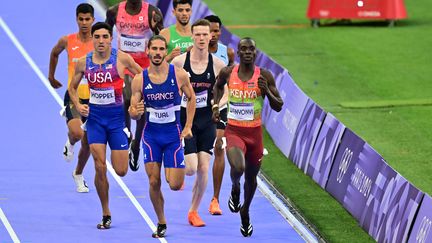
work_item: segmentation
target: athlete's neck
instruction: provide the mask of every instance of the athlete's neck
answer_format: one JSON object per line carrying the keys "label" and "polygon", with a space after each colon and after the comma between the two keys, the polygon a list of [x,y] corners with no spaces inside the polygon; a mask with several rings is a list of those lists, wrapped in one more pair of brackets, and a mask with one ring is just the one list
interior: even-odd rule
{"label": "athlete's neck", "polygon": [[148,73],[150,80],[154,83],[162,83],[167,79],[169,71],[169,64],[165,61],[164,61],[159,65],[155,65],[151,63],[148,69]]}
{"label": "athlete's neck", "polygon": [[85,43],[91,40],[92,38],[90,30],[89,32],[85,32],[79,31],[78,33],[78,37],[81,42],[84,43]]}
{"label": "athlete's neck", "polygon": [[125,9],[126,7],[126,12],[131,15],[135,15],[139,13],[141,10],[142,6],[142,2],[141,0],[139,1],[127,1],[126,4]]}
{"label": "athlete's neck", "polygon": [[218,44],[217,42],[213,44],[210,42],[209,47],[209,52],[212,53],[216,53],[218,49]]}
{"label": "athlete's neck", "polygon": [[254,63],[250,63],[246,64],[244,63],[240,63],[238,71],[238,77],[243,81],[247,81],[251,79],[254,73],[255,65]]}
{"label": "athlete's neck", "polygon": [[94,51],[93,60],[94,63],[98,64],[102,64],[106,62],[110,57],[111,53],[111,47],[104,51],[102,52]]}
{"label": "athlete's neck", "polygon": [[191,34],[190,26],[189,22],[187,25],[184,25],[180,24],[177,20],[175,27],[175,28],[177,32],[180,36],[190,36]]}
{"label": "athlete's neck", "polygon": [[196,60],[208,60],[208,57],[209,53],[208,48],[202,49],[201,50],[194,46],[191,50],[190,53],[191,59]]}

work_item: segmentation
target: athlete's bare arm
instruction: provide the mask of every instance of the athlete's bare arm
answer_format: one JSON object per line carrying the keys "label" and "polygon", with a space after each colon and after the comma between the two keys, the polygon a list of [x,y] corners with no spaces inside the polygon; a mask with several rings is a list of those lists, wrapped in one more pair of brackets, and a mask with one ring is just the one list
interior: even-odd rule
{"label": "athlete's bare arm", "polygon": [[118,58],[117,63],[118,61],[121,65],[119,72],[120,75],[123,79],[124,74],[124,70],[127,68],[133,75],[135,75],[142,72],[143,70],[134,60],[130,55],[126,53],[119,50],[118,53]]}
{"label": "athlete's bare arm", "polygon": [[135,120],[139,120],[144,112],[145,108],[144,107],[144,103],[142,95],[143,74],[139,73],[133,78],[131,87],[132,93],[130,106],[128,112],[129,110],[130,117]]}
{"label": "athlete's bare arm", "polygon": [[[213,58],[214,67],[215,75],[217,78],[221,70],[225,67],[227,66],[225,64],[221,59],[217,58]],[[218,104],[219,107],[221,107],[225,105],[228,101],[228,92],[225,92],[224,90],[223,94],[222,98],[219,101],[219,103],[214,102],[214,104]],[[227,89],[227,87],[225,85],[223,90]]]}
{"label": "athlete's bare arm", "polygon": [[219,108],[218,104],[219,104],[222,98],[225,94],[225,88],[226,90],[227,95],[228,94],[226,86],[229,78],[231,74],[233,67],[234,66],[229,66],[225,67],[221,70],[220,71],[213,89],[213,96],[214,104],[212,108],[213,114],[213,120],[218,123],[220,119]]}
{"label": "athlete's bare arm", "polygon": [[106,18],[105,22],[112,27],[114,27],[116,23],[116,21],[118,10],[118,4],[116,4],[108,9],[106,13]]}
{"label": "athlete's bare arm", "polygon": [[232,66],[234,64],[235,60],[235,53],[233,48],[228,48],[227,53],[228,53],[228,57],[229,61],[228,66]]}
{"label": "athlete's bare arm", "polygon": [[163,28],[164,28],[163,23],[163,16],[159,9],[156,7],[152,5],[149,5],[148,12],[150,27],[155,35],[158,35]]}
{"label": "athlete's bare arm", "polygon": [[[181,54],[181,50],[180,47],[177,47],[173,49],[165,58],[167,61],[168,62],[172,62],[173,59]],[[166,40],[168,44],[170,41],[170,32],[169,27],[165,28],[160,32],[160,36],[161,34]]]}
{"label": "athlete's bare arm", "polygon": [[189,76],[185,70],[181,68],[176,67],[175,69],[176,77],[177,81],[178,79],[179,87],[182,92],[188,99],[187,103],[186,108],[187,119],[181,135],[182,138],[190,138],[193,136],[191,130],[194,117],[196,108],[196,100],[195,93],[191,84],[190,83]]}
{"label": "athlete's bare arm", "polygon": [[276,87],[274,78],[272,74],[268,71],[264,69],[261,68],[261,73],[259,78],[258,79],[258,85],[261,90],[261,92],[263,97],[263,99],[266,95],[269,101],[269,102],[272,109],[278,112],[281,111],[283,105],[283,101]]}
{"label": "athlete's bare arm", "polygon": [[75,67],[75,71],[70,84],[68,88],[69,95],[71,100],[77,109],[80,114],[85,117],[87,117],[89,113],[89,109],[88,105],[84,104],[80,104],[78,97],[77,90],[77,89],[84,74],[86,66],[86,58],[85,56],[81,58],[80,58],[77,63]]}
{"label": "athlete's bare arm", "polygon": [[57,43],[53,48],[50,55],[49,69],[48,80],[49,80],[52,87],[56,89],[62,87],[62,83],[55,79],[55,73],[58,62],[58,58],[62,51],[63,52],[67,47],[67,36],[62,36]]}

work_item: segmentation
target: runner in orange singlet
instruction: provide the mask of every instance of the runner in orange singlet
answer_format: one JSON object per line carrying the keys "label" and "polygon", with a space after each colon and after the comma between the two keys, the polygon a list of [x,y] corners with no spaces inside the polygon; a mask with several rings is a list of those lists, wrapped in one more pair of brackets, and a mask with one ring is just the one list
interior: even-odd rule
{"label": "runner in orange singlet", "polygon": [[[263,100],[266,96],[272,109],[278,112],[282,109],[283,102],[276,87],[273,75],[268,71],[259,67],[255,66],[256,52],[256,48],[255,41],[250,38],[244,38],[239,41],[237,53],[240,59],[240,64],[222,69],[214,87],[214,91],[213,119],[218,122],[220,117],[218,104],[224,93],[224,85],[228,84],[228,124],[225,130],[225,134],[227,142],[227,155],[231,168],[232,190],[228,205],[230,210],[235,213],[240,211],[241,221],[240,231],[244,237],[252,236],[253,228],[249,218],[249,208],[255,192],[257,185],[256,177],[261,166],[261,161],[263,154],[263,149],[261,121],[261,112]],[[240,204],[240,179],[244,172],[245,176],[244,191],[244,201],[242,207]]]}
{"label": "runner in orange singlet", "polygon": [[[118,32],[117,38],[118,40],[118,49],[131,55],[135,61],[144,69],[150,66],[150,62],[146,52],[147,43],[150,37],[154,34],[158,34],[163,27],[163,20],[162,15],[158,8],[142,0],[126,0],[108,9],[106,16],[106,23],[113,27],[115,25]],[[139,166],[138,157],[139,159],[140,143],[145,120],[143,119],[136,122],[135,138],[132,142],[129,157],[129,162],[130,168],[134,171],[138,170]],[[130,131],[130,118],[127,110],[130,105],[131,91],[131,83],[133,76],[130,72],[126,71],[124,80],[125,82],[125,87],[123,90],[124,103],[125,105],[126,125]]]}
{"label": "runner in orange singlet", "polygon": [[[74,73],[76,64],[79,58],[86,55],[89,52],[93,50],[93,46],[91,36],[91,27],[94,21],[94,9],[90,4],[84,3],[77,6],[76,11],[76,20],[79,29],[78,33],[74,33],[61,37],[57,44],[53,48],[51,52],[48,78],[52,87],[57,88],[63,86],[55,77],[55,73],[59,55],[66,49],[68,56],[68,88]],[[77,187],[77,192],[88,192],[89,190],[82,175],[83,170],[90,155],[90,152],[86,134],[81,127],[82,123],[85,122],[85,117],[81,117],[75,107],[70,100],[69,94],[66,89],[64,99],[65,113],[68,129],[68,138],[64,147],[63,154],[66,161],[70,162],[73,158],[73,145],[81,139],[81,148],[79,152],[77,166],[73,173],[73,177]],[[79,98],[81,103],[88,103],[89,95],[87,81],[84,77],[81,81],[78,91]]]}

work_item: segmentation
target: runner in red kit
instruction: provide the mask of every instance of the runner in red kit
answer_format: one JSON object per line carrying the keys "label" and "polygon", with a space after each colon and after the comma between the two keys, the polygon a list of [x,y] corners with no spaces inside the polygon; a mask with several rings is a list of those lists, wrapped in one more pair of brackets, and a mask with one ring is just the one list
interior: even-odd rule
{"label": "runner in red kit", "polygon": [[[108,9],[106,16],[106,23],[113,27],[116,26],[118,33],[117,37],[119,50],[127,53],[132,56],[135,61],[144,69],[150,66],[150,62],[146,52],[147,43],[150,37],[154,34],[158,34],[161,29],[163,29],[162,15],[158,8],[142,0],[126,0]],[[141,120],[137,120],[137,124],[135,134],[135,138],[132,142],[129,157],[129,162],[130,168],[134,171],[138,170],[139,166],[138,162],[140,141],[142,134],[144,123],[144,118]],[[123,89],[124,105],[125,103],[126,126],[130,129],[130,118],[127,110],[130,104],[131,90],[131,83],[133,76],[130,72],[126,71],[124,80],[125,82],[125,88]]]}

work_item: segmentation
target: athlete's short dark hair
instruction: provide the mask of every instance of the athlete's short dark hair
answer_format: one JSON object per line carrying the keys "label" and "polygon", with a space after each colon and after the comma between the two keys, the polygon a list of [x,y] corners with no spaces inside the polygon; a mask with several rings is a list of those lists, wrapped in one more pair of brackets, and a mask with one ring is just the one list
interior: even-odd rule
{"label": "athlete's short dark hair", "polygon": [[111,37],[113,31],[111,26],[104,22],[98,22],[92,26],[91,31],[92,36],[93,34],[96,30],[102,29],[107,29]]}
{"label": "athlete's short dark hair", "polygon": [[94,10],[93,6],[87,3],[82,3],[78,5],[76,9],[76,16],[78,16],[80,12],[81,13],[86,14],[86,13],[90,13],[93,18],[94,16]]}
{"label": "athlete's short dark hair", "polygon": [[206,16],[204,19],[208,20],[211,23],[218,23],[220,28],[222,25],[222,23],[219,17],[215,15],[208,15],[210,16]]}
{"label": "athlete's short dark hair", "polygon": [[254,46],[256,46],[256,44],[255,40],[250,37],[245,37],[241,38],[238,44],[238,48],[240,48],[240,43],[243,41],[248,41],[253,42]]}
{"label": "athlete's short dark hair", "polygon": [[188,5],[192,6],[193,0],[173,0],[173,8],[176,9],[177,5],[180,4],[190,4]]}
{"label": "athlete's short dark hair", "polygon": [[208,20],[204,19],[199,19],[193,23],[191,27],[191,31],[193,32],[194,27],[197,26],[208,26],[210,29],[210,22]]}
{"label": "athlete's short dark hair", "polygon": [[149,39],[148,44],[147,48],[148,47],[149,49],[151,45],[154,40],[160,40],[164,41],[165,45],[165,48],[169,47],[168,46],[166,39],[161,35],[154,35]]}

